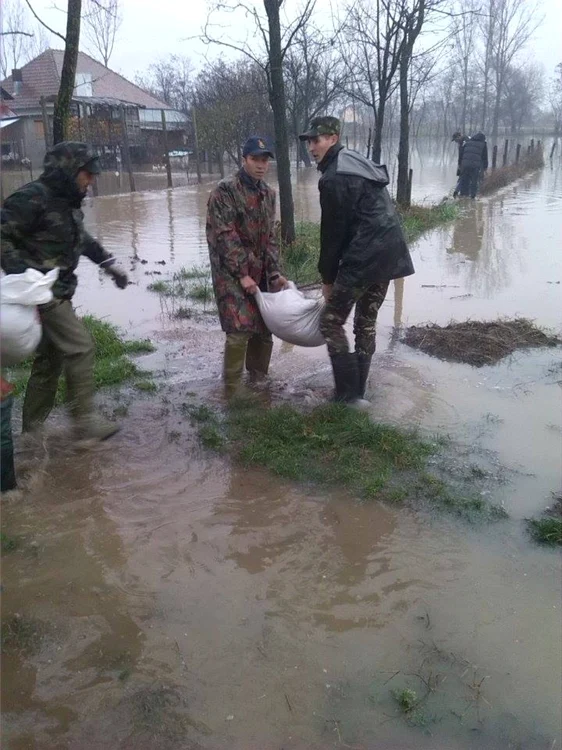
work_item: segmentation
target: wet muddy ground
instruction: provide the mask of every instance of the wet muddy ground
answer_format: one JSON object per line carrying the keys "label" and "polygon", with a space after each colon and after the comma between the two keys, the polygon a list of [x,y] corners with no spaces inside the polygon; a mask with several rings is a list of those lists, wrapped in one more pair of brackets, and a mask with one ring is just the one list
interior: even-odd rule
{"label": "wet muddy ground", "polygon": [[[201,449],[182,404],[202,402],[220,406],[220,362],[223,337],[211,315],[184,322],[169,317],[172,303],[146,291],[146,285],[177,268],[205,262],[204,221],[205,189],[179,188],[175,191],[97,198],[86,213],[92,231],[131,269],[132,286],[120,293],[84,261],[77,302],[83,311],[110,318],[132,335],[150,335],[159,348],[141,362],[156,373],[157,394],[104,393],[99,401],[108,414],[120,414],[124,429],[112,442],[89,454],[74,454],[65,439],[64,416],[57,414],[45,445],[19,449],[20,465],[31,462],[24,496],[3,503],[3,529],[19,540],[19,547],[3,556],[3,616],[17,633],[3,657],[3,744],[11,750],[231,748],[235,750],[353,748],[364,750],[505,750],[551,750],[561,745],[560,559],[554,552],[534,546],[525,533],[523,519],[542,510],[561,484],[560,350],[522,352],[493,367],[476,368],[434,360],[401,344],[394,326],[523,315],[560,333],[562,198],[561,172],[545,170],[492,198],[468,204],[455,224],[427,235],[414,248],[417,275],[393,286],[380,314],[377,354],[369,384],[373,418],[451,436],[456,465],[489,473],[483,492],[508,510],[509,520],[485,527],[371,503],[362,504],[346,493],[294,486],[258,470],[238,467]],[[329,393],[331,376],[325,351],[291,348],[277,342],[272,365],[272,399],[314,404]],[[302,218],[317,217],[315,174],[309,172],[297,191]],[[421,703],[406,714],[395,699],[412,689]],[[454,180],[454,162],[442,183],[443,194]]]}

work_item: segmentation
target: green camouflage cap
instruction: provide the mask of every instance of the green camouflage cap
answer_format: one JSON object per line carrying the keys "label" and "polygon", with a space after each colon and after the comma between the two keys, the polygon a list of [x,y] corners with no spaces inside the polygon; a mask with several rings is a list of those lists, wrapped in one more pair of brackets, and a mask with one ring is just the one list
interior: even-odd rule
{"label": "green camouflage cap", "polygon": [[44,159],[44,166],[45,172],[57,169],[61,169],[68,174],[73,177],[82,169],[86,170],[92,174],[101,174],[101,166],[97,154],[88,147],[87,144],[80,142],[64,141],[57,144],[48,151]]}
{"label": "green camouflage cap", "polygon": [[302,141],[323,135],[335,135],[339,136],[341,131],[341,123],[338,118],[331,116],[316,117],[311,121],[309,130],[306,132],[299,135],[299,139]]}

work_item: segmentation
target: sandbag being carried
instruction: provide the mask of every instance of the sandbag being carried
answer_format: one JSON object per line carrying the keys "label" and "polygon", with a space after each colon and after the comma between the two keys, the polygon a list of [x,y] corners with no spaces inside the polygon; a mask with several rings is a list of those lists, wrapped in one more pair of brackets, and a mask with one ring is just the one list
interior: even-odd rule
{"label": "sandbag being carried", "polygon": [[267,327],[277,337],[292,344],[305,347],[314,347],[323,345],[325,341],[320,331],[320,319],[325,303],[323,299],[308,299],[302,292],[298,290],[293,282],[289,282],[289,287],[276,293],[262,292],[258,290],[255,296],[260,312]]}
{"label": "sandbag being carried", "polygon": [[0,353],[2,366],[14,366],[33,353],[41,340],[42,330],[37,305],[49,303],[53,298],[52,287],[58,277],[59,269],[56,268],[44,274],[34,269],[27,269],[24,273],[4,275],[0,280]]}

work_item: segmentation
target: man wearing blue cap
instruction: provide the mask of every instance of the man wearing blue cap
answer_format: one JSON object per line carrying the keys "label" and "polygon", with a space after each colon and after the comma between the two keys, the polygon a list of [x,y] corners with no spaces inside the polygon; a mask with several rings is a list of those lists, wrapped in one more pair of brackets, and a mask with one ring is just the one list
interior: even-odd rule
{"label": "man wearing blue cap", "polygon": [[252,136],[244,143],[242,167],[235,175],[220,182],[209,196],[206,229],[214,290],[222,329],[226,334],[223,370],[226,398],[243,394],[242,381],[244,366],[254,380],[267,375],[273,346],[272,337],[265,325],[253,296],[258,288],[264,291],[278,291],[288,284],[280,272],[278,251],[275,236],[275,191],[264,182],[273,154],[262,137]]}

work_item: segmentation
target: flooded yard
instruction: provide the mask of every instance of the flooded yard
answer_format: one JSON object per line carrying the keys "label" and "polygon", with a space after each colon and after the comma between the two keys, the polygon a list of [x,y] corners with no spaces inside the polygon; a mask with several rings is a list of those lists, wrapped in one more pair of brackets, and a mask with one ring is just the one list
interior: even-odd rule
{"label": "flooded yard", "polygon": [[[531,543],[523,519],[541,512],[560,488],[562,433],[560,348],[520,352],[497,365],[479,368],[436,360],[401,344],[396,328],[430,322],[521,316],[560,333],[562,204],[562,174],[559,166],[528,177],[494,197],[466,204],[454,224],[427,234],[413,248],[416,275],[393,285],[379,315],[378,345],[369,385],[373,419],[450,437],[456,470],[485,476],[483,495],[506,508],[510,518],[490,526],[358,500],[346,492],[291,485],[259,469],[243,468],[201,448],[183,403],[221,404],[220,376],[223,336],[213,315],[180,322],[170,316],[170,303],[146,288],[179,268],[207,263],[204,230],[208,185],[90,199],[86,210],[89,228],[128,268],[133,285],[121,293],[86,260],[81,263],[77,307],[120,325],[129,336],[151,336],[158,350],[141,361],[156,373],[157,394],[101,393],[103,409],[119,415],[124,428],[114,440],[89,454],[74,454],[64,439],[63,416],[54,417],[51,438],[32,451],[28,490],[3,506],[3,527],[19,544],[2,558],[2,616],[13,634],[3,656],[3,741],[9,750],[222,750],[321,750],[334,747],[361,750],[552,750],[562,743],[560,700],[561,644],[560,557]],[[314,403],[329,395],[332,377],[325,348],[306,350],[276,343],[271,369],[273,402]],[[454,162],[427,161],[415,198],[438,199],[454,185]],[[295,190],[299,219],[318,219],[316,173],[304,172]],[[29,450],[22,446],[19,459],[30,463]]]}

